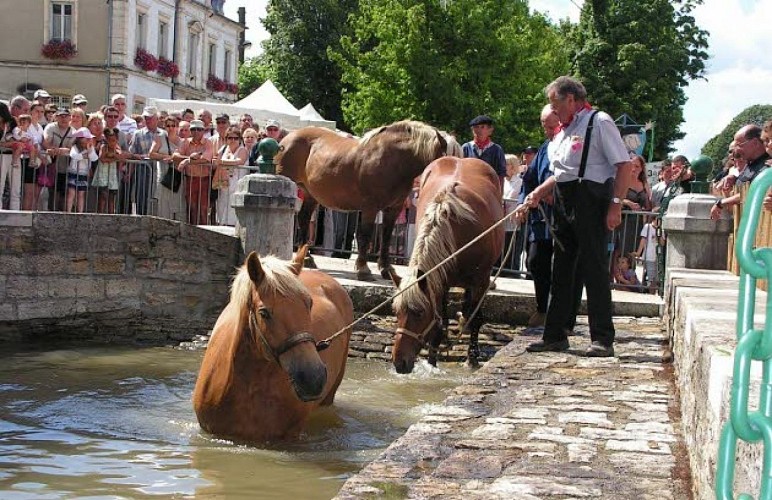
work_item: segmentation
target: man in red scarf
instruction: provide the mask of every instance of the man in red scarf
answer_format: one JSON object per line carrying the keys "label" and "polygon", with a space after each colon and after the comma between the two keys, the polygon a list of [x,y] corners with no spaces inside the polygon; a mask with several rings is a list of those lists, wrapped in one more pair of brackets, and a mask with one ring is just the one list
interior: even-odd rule
{"label": "man in red scarf", "polygon": [[462,147],[463,153],[465,158],[477,158],[482,160],[489,164],[496,172],[499,177],[501,189],[503,193],[503,182],[506,175],[506,162],[503,148],[490,139],[494,130],[493,119],[486,115],[479,115],[469,123],[474,137],[472,141],[465,143]]}

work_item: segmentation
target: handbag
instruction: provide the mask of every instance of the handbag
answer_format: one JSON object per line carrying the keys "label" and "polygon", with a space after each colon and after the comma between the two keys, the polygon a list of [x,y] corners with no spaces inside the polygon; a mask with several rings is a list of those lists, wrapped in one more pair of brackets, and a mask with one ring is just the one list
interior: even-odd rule
{"label": "handbag", "polygon": [[[169,189],[174,193],[178,192],[180,186],[182,181],[182,172],[179,172],[175,167],[173,163],[168,163],[167,170],[160,180],[161,185]],[[167,144],[167,150],[171,155],[171,149],[168,136],[164,136]]]}
{"label": "handbag", "polygon": [[[229,173],[227,168],[220,166],[214,170],[212,179],[211,188],[212,191],[217,191],[221,189],[227,189],[229,186]],[[220,149],[217,156],[221,158],[227,147],[227,144]]]}

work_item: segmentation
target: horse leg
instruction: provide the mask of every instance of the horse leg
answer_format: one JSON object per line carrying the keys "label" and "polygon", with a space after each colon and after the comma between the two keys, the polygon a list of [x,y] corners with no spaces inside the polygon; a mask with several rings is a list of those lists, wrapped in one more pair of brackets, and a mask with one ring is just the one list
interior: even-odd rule
{"label": "horse leg", "polygon": [[448,295],[447,291],[443,295],[441,300],[442,320],[441,324],[436,325],[440,330],[438,334],[434,335],[429,343],[428,352],[428,363],[432,366],[436,367],[437,363],[440,344],[447,334],[448,330],[448,319],[447,315]]}
{"label": "horse leg", "polygon": [[[298,215],[298,228],[299,232],[298,239],[298,245],[299,247],[305,244],[312,246],[315,242],[311,240],[314,236],[310,229],[312,216],[318,208],[318,202],[309,195],[307,193]],[[316,268],[314,260],[309,251],[304,262],[304,267],[309,268]]]}
{"label": "horse leg", "polygon": [[368,265],[369,247],[372,240],[375,224],[374,225],[376,213],[372,212],[362,212],[360,218],[356,233],[358,249],[358,256],[355,263],[357,274],[357,279],[365,281],[373,281],[372,273]]}
{"label": "horse leg", "polygon": [[403,202],[395,206],[389,207],[383,210],[382,241],[378,261],[378,268],[381,274],[384,279],[390,279],[390,275],[394,270],[390,262],[390,256],[389,254],[391,241],[396,220],[403,206]]}
{"label": "horse leg", "polygon": [[471,368],[477,368],[479,364],[480,351],[478,341],[479,331],[483,323],[482,307],[478,310],[476,315],[469,321],[470,318],[479,301],[483,298],[488,284],[486,282],[481,285],[472,286],[465,288],[464,297],[464,314],[466,321],[465,327],[469,332],[469,340],[468,353],[466,365]]}

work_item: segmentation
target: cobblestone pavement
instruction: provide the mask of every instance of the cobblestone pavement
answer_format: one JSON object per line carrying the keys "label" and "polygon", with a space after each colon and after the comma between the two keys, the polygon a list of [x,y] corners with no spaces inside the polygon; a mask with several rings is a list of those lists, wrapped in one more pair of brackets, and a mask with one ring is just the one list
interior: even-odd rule
{"label": "cobblestone pavement", "polygon": [[616,358],[586,358],[579,356],[590,343],[585,320],[578,328],[568,353],[525,353],[524,346],[539,336],[519,334],[464,385],[457,387],[442,405],[437,405],[371,464],[346,482],[336,498],[396,498],[575,499],[582,498],[666,500],[691,498],[688,460],[680,429],[680,413],[670,365],[662,362],[666,338],[659,318],[617,318]]}

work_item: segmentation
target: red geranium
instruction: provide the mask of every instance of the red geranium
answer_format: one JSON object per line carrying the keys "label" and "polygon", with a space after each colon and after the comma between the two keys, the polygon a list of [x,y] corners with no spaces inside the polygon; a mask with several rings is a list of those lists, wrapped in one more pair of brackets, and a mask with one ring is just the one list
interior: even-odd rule
{"label": "red geranium", "polygon": [[219,78],[214,75],[210,74],[208,78],[206,86],[210,90],[214,92],[223,92],[227,90],[227,82]]}
{"label": "red geranium", "polygon": [[154,56],[144,49],[138,47],[135,56],[134,62],[137,66],[146,71],[154,71],[158,68],[159,60]]}
{"label": "red geranium", "polygon": [[176,78],[179,74],[179,69],[178,65],[174,62],[163,57],[160,57],[158,60],[157,72],[163,76],[171,78]]}
{"label": "red geranium", "polygon": [[231,93],[232,94],[238,94],[239,88],[238,84],[234,83],[227,82],[226,84],[227,92]]}
{"label": "red geranium", "polygon": [[48,59],[60,59],[67,60],[77,55],[77,50],[74,44],[69,40],[51,40],[42,46],[41,50],[41,54]]}

